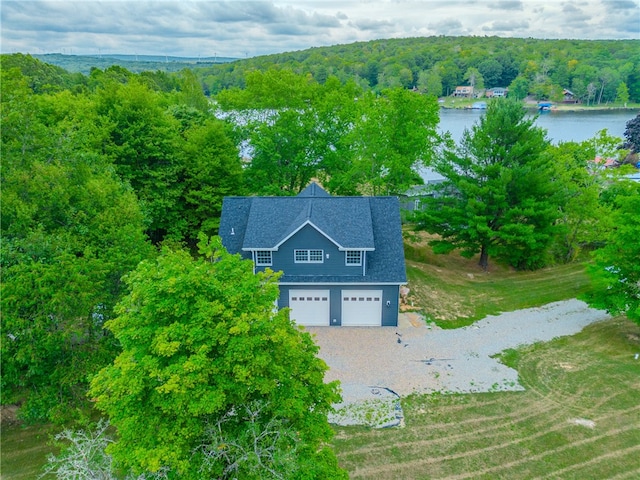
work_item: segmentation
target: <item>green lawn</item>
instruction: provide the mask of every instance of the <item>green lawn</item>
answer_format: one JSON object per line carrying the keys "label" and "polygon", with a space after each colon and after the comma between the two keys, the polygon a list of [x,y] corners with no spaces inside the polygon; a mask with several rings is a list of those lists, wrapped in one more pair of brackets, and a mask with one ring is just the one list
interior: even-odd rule
{"label": "green lawn", "polygon": [[490,269],[484,273],[477,264],[477,259],[465,259],[454,252],[447,255],[435,255],[426,243],[428,234],[409,234],[405,244],[408,285],[410,289],[409,301],[419,310],[443,328],[455,328],[467,325],[488,315],[537,306],[556,301],[576,298],[588,291],[589,281],[583,263],[574,263],[546,268],[534,271],[519,272],[490,260]]}
{"label": "green lawn", "polygon": [[349,470],[351,478],[376,479],[512,479],[640,479],[640,361],[633,358],[640,349],[640,327],[625,319],[618,318],[590,326],[578,335],[507,352],[504,361],[518,369],[525,392],[412,396],[402,401],[407,427],[382,430],[359,428],[339,428],[334,443],[341,465]]}
{"label": "green lawn", "polygon": [[46,461],[47,455],[53,451],[50,441],[58,429],[49,425],[44,426],[40,425],[21,426],[16,424],[7,425],[3,423],[1,433],[2,440],[0,449],[1,453],[0,474],[2,480],[29,480],[36,479],[42,472],[42,467]]}

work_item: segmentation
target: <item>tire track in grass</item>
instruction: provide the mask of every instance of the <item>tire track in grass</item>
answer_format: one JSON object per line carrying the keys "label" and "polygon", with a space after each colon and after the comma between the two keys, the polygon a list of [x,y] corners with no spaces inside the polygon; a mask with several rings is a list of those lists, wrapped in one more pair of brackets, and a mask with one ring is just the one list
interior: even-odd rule
{"label": "tire track in grass", "polygon": [[[476,429],[458,434],[442,436],[430,439],[395,442],[391,445],[387,445],[364,447],[338,456],[347,459],[349,455],[356,455],[380,452],[390,449],[417,446],[425,446],[443,441],[463,440],[469,437],[476,437],[483,435],[483,439],[493,438],[497,436],[504,435],[504,430],[521,423],[526,422],[532,418],[544,416],[548,411],[539,411],[515,419],[505,424],[504,417],[491,417],[492,424],[486,428]],[[544,418],[546,424],[556,425],[559,420],[567,415],[563,412],[558,412],[555,414]],[[442,429],[451,428],[452,424],[447,424],[443,425],[439,425],[437,429]],[[482,422],[478,419],[471,423],[485,423],[488,419],[485,418]],[[515,412],[509,416],[521,415],[522,412]],[[484,435],[482,434],[498,430],[493,434]],[[463,423],[455,423],[454,426],[461,426]],[[413,430],[411,436],[417,436]]]}
{"label": "tire track in grass", "polygon": [[544,476],[535,478],[530,480],[541,480],[551,478],[563,478],[558,476],[572,471],[598,464],[605,460],[614,459],[629,453],[640,452],[640,444],[621,450],[606,453],[597,457],[594,457],[584,462],[576,464],[551,472]]}
{"label": "tire track in grass", "polygon": [[[431,433],[435,430],[451,430],[490,422],[494,422],[491,426],[481,429],[474,429],[460,434],[423,440],[398,442],[381,446],[361,448],[347,452],[338,453],[339,457],[345,459],[350,456],[393,449],[401,446],[408,447],[415,443],[425,445],[436,444],[440,441],[450,441],[454,439],[463,439],[467,437],[477,437],[485,431],[489,431],[508,428],[536,417],[540,417],[545,421],[536,428],[545,432],[550,432],[557,429],[543,430],[550,425],[564,425],[565,422],[557,423],[566,419],[566,411],[560,408],[556,402],[548,402],[546,397],[540,397],[534,402],[527,402],[517,410],[505,415],[497,414],[491,417],[475,418],[459,422],[454,419],[449,423],[432,424],[411,428],[410,436],[414,437],[419,436],[420,432],[425,431]],[[484,438],[496,437],[499,433]],[[482,408],[481,403],[476,406]],[[506,418],[511,420],[505,423]],[[526,411],[530,414],[522,414]]]}
{"label": "tire track in grass", "polygon": [[[399,467],[412,469],[432,464],[478,456],[524,443],[564,429],[567,427],[563,424],[553,429],[540,432],[536,434],[499,444],[479,449],[469,450],[465,452],[430,458],[398,463],[389,463],[373,467],[362,468],[352,473],[350,478],[356,478],[376,473],[391,472]],[[490,473],[528,462],[541,459],[547,456],[596,441],[631,430],[638,429],[637,425],[627,425],[590,438],[571,443],[555,449],[514,461],[470,473],[447,477],[450,480],[462,480]]]}
{"label": "tire track in grass", "polygon": [[[445,422],[431,423],[423,425],[415,425],[408,417],[414,416],[428,417],[431,414],[427,412],[416,415],[412,413],[405,415],[405,420],[410,426],[406,431],[410,430],[413,435],[418,436],[421,432],[426,431],[430,432],[441,429],[450,429],[452,425],[459,426],[472,426],[476,424],[484,423],[489,419],[494,419],[502,421],[506,418],[517,418],[522,414],[522,410],[530,411],[530,406],[534,406],[540,403],[540,399],[536,399],[530,405],[528,401],[525,406],[518,407],[518,409],[506,414],[498,413],[490,417],[475,417],[460,421],[452,418],[450,422]],[[359,439],[386,436],[389,430],[371,430],[359,432],[349,432],[353,428],[347,427],[343,427],[337,430],[346,433],[350,442]],[[471,408],[481,409],[485,407],[484,403],[479,403],[471,405],[467,404],[463,405],[457,405],[445,406],[447,410],[446,414],[441,414],[442,410],[440,405],[436,406],[440,417],[449,415],[451,410],[455,412]],[[494,400],[486,405],[491,406],[505,403],[504,400]],[[557,404],[550,403],[549,408],[557,408]]]}
{"label": "tire track in grass", "polygon": [[[552,450],[545,451],[538,454],[503,464],[487,468],[483,470],[478,470],[472,473],[467,473],[460,475],[448,477],[448,480],[463,480],[471,478],[476,478],[480,476],[503,470],[515,466],[539,460],[551,455],[555,455],[570,449],[590,444],[613,436],[618,435],[634,430],[640,431],[639,426],[635,425],[627,425],[627,426],[611,430],[601,435],[599,435],[567,444]],[[528,440],[533,437],[528,437],[522,441]],[[498,446],[495,450],[502,446]]]}
{"label": "tire track in grass", "polygon": [[637,480],[640,476],[640,467],[637,467],[639,468],[627,472],[621,473],[619,474],[609,478],[608,480],[630,480],[628,479]]}
{"label": "tire track in grass", "polygon": [[[557,410],[561,407],[555,402],[546,402],[544,397],[540,397],[534,401],[528,402],[524,405],[519,406],[518,409],[506,414],[499,412],[492,416],[488,417],[471,418],[467,420],[458,421],[454,419],[448,423],[440,423],[423,425],[412,427],[412,431],[420,432],[425,431],[431,431],[434,429],[449,429],[452,425],[459,426],[470,426],[479,423],[484,423],[489,420],[497,420],[502,422],[506,419],[518,419],[522,418],[523,411],[528,412],[533,412],[528,418],[537,414],[541,415],[552,410]],[[481,404],[476,404],[477,409],[480,409],[484,406]]]}

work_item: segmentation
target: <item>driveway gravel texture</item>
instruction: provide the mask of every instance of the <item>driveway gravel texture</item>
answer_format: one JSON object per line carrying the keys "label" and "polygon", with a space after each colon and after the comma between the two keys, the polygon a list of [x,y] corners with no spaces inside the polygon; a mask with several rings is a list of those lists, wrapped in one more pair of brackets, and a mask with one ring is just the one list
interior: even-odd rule
{"label": "driveway gravel texture", "polygon": [[492,357],[507,349],[549,340],[577,333],[589,324],[609,318],[606,312],[590,308],[582,301],[573,299],[484,318],[470,326],[452,330],[443,330],[434,325],[428,325],[415,313],[401,313],[398,327],[306,327],[320,347],[319,356],[330,366],[324,380],[341,382],[343,402],[335,406],[337,412],[329,417],[330,422],[340,425],[366,425],[377,428],[400,425],[404,422],[399,398],[415,393],[462,393],[524,390],[518,381],[518,373]]}

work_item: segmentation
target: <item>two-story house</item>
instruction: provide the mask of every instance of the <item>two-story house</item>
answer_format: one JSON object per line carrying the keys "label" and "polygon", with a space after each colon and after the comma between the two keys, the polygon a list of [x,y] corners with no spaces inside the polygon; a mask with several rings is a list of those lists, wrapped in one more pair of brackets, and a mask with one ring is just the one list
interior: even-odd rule
{"label": "two-story house", "polygon": [[226,249],[253,261],[255,272],[268,268],[282,272],[278,308],[291,308],[291,318],[301,325],[314,326],[396,326],[398,321],[399,299],[399,286],[406,283],[404,256],[398,198],[394,197],[348,197],[332,196],[313,182],[296,197],[228,197],[224,198],[219,234]]}

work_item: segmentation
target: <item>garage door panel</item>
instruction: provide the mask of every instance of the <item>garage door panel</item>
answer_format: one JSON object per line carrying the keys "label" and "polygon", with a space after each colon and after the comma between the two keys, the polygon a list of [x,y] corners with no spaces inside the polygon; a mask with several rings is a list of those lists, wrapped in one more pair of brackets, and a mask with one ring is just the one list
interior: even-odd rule
{"label": "garage door panel", "polygon": [[312,326],[326,326],[330,324],[330,299],[328,290],[289,290],[289,306],[291,310],[290,315],[293,320],[299,325]]}
{"label": "garage door panel", "polygon": [[341,303],[342,307],[342,326],[380,326],[382,315],[382,290],[343,290]]}

